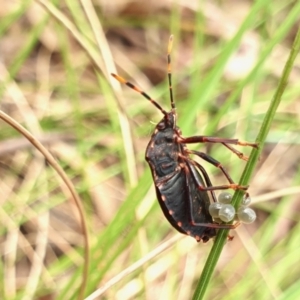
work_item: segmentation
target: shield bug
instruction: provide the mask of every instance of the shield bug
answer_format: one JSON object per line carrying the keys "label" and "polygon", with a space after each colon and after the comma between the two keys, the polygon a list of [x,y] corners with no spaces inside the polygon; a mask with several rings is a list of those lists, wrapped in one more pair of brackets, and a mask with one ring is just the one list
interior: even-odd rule
{"label": "shield bug", "polygon": [[[170,55],[173,41],[173,35],[169,40],[167,56],[168,76],[171,109],[168,113],[154,100],[147,94],[131,83],[127,81],[118,75],[112,74],[115,79],[141,94],[143,96],[161,111],[163,117],[156,127],[147,146],[145,158],[149,165],[152,175],[158,200],[164,214],[172,226],[180,232],[194,237],[198,241],[206,242],[216,235],[216,229],[221,228],[235,228],[238,224],[233,225],[227,224],[215,224],[209,212],[210,199],[208,193],[210,193],[214,202],[216,203],[215,190],[235,189],[247,190],[248,186],[241,186],[235,183],[220,162],[203,152],[188,149],[186,144],[197,143],[219,143],[226,147],[240,158],[246,160],[248,159],[240,152],[230,145],[235,145],[257,147],[256,143],[243,142],[237,139],[231,139],[209,136],[199,136],[183,137],[180,129],[176,124],[176,110],[175,103],[173,99],[171,69],[171,59]],[[191,154],[199,157],[211,164],[220,169],[230,184],[217,186],[213,186],[207,173],[201,165],[190,157]]]}

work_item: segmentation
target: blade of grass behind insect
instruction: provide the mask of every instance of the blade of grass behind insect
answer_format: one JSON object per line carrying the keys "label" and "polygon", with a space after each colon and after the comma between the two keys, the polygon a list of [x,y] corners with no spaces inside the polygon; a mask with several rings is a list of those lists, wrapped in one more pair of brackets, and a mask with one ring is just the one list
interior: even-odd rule
{"label": "blade of grass behind insect", "polygon": [[[293,266],[295,258],[291,259],[287,256],[291,256],[291,251],[286,250],[286,244],[289,244],[287,235],[281,241],[282,245],[277,244],[275,247],[273,238],[274,234],[274,230],[276,223],[280,223],[280,210],[291,200],[286,198],[283,202],[282,199],[275,207],[273,216],[269,216],[256,233],[250,237],[245,228],[241,228],[239,235],[244,244],[247,243],[244,249],[234,254],[234,260],[228,264],[222,272],[225,276],[242,265],[248,266],[243,271],[243,278],[233,283],[230,289],[230,293],[224,298],[230,300],[243,298],[244,299],[248,299],[250,293],[253,299],[266,299],[272,297],[276,300],[281,293],[282,283],[290,272],[290,271],[284,272]],[[262,242],[261,233],[269,238]],[[282,248],[283,244],[285,248],[285,255],[282,256]],[[254,291],[250,289],[254,286],[258,287]],[[251,262],[249,265],[249,255],[251,258]],[[273,232],[267,231],[271,228]],[[279,256],[281,259],[277,260]],[[278,267],[278,273],[276,270]],[[265,251],[262,248],[264,247]]]}
{"label": "blade of grass behind insect", "polygon": [[[281,294],[290,284],[299,278],[299,273],[298,268],[295,268],[295,263],[298,259],[299,247],[299,214],[292,209],[297,205],[297,197],[283,193],[284,196],[278,201],[274,201],[268,202],[262,205],[257,204],[261,211],[265,210],[268,216],[264,222],[259,225],[259,229],[244,243],[245,247],[238,254],[234,253],[234,260],[229,263],[222,271],[224,281],[227,281],[226,275],[236,273],[235,270],[240,269],[240,266],[247,266],[243,271],[243,278],[231,283],[235,286],[230,286],[230,294],[221,299],[227,300],[244,299],[269,299],[272,294],[274,299],[278,299]],[[272,125],[272,130],[277,127],[278,122],[282,123],[283,99],[282,99],[279,111]],[[299,176],[296,176],[289,185],[292,187],[299,185]],[[295,149],[296,145],[278,145],[279,148],[286,147],[291,148],[291,153],[295,153],[293,149]],[[282,223],[294,224],[286,230],[282,230]],[[242,239],[247,228],[240,228],[239,237]],[[291,77],[291,81],[289,85],[295,85],[295,81]],[[253,252],[251,244],[253,244],[257,250]],[[254,291],[251,291],[254,285],[256,287]],[[278,168],[273,170],[277,173]],[[286,156],[291,156],[287,152]],[[259,222],[263,222],[260,217]],[[248,260],[250,255],[251,261]]]}
{"label": "blade of grass behind insect", "polygon": [[[295,261],[299,260],[299,222],[298,225],[291,231],[289,235],[293,236],[294,243],[291,243],[291,238],[288,237],[284,239],[283,243],[276,247],[276,253],[274,250],[274,257],[279,257],[279,255],[282,255],[282,247],[285,247],[284,255],[281,260],[279,260],[273,268],[274,273],[279,276],[281,280],[280,283],[285,283],[290,282],[284,290],[283,288],[282,294],[277,299],[299,299],[299,272],[297,266],[295,266]],[[288,245],[288,247],[285,246]]]}
{"label": "blade of grass behind insect", "polygon": [[13,119],[1,111],[0,117],[11,126],[21,133],[25,137],[26,137],[31,144],[46,158],[49,164],[50,164],[67,187],[71,195],[78,210],[84,238],[84,246],[83,271],[83,275],[80,279],[79,286],[78,299],[82,299],[86,287],[89,265],[90,260],[89,247],[89,240],[88,229],[85,215],[81,200],[74,187],[72,183],[66,174],[54,158],[48,151],[36,138],[17,122]]}
{"label": "blade of grass behind insect", "polygon": [[[93,263],[90,269],[90,276],[87,288],[87,291],[92,292],[100,284],[102,279],[105,275],[109,268],[120,254],[127,248],[130,243],[137,235],[133,233],[141,226],[142,226],[143,220],[137,222],[135,213],[138,205],[143,199],[152,184],[150,174],[146,171],[143,176],[139,179],[137,186],[131,190],[128,196],[117,212],[114,218],[96,239],[91,248],[91,260]],[[80,268],[74,272],[72,277],[67,284],[63,287],[57,299],[73,299],[70,295],[70,290],[80,275]],[[62,258],[60,262],[51,267],[51,271],[59,272],[65,269],[65,267],[60,267],[68,265],[68,258]]]}
{"label": "blade of grass behind insect", "polygon": [[271,38],[265,46],[261,53],[259,58],[255,66],[252,70],[238,85],[235,89],[233,93],[229,96],[221,107],[219,107],[218,112],[210,122],[207,126],[206,130],[208,133],[215,132],[216,129],[221,119],[235,100],[241,93],[243,89],[248,83],[252,82],[257,75],[258,71],[262,68],[265,61],[266,61],[274,47],[285,37],[287,33],[295,23],[295,21],[299,18],[300,10],[300,2],[297,2],[285,19],[285,21],[281,25],[276,31],[275,35]]}
{"label": "blade of grass behind insect", "polygon": [[[296,57],[300,49],[300,29],[299,29],[296,36],[288,59],[278,86],[265,117],[256,141],[259,143],[259,150],[253,149],[241,178],[239,184],[243,185],[247,185],[253,172],[264,144],[266,138],[271,126],[271,123],[274,118],[275,114],[288,81],[289,76],[293,66]],[[214,244],[206,262],[193,297],[194,300],[199,299],[203,299],[215,267],[225,244],[229,230],[221,229],[223,230],[219,230]],[[233,197],[232,203],[237,207],[242,200],[243,192],[239,191],[236,191]]]}
{"label": "blade of grass behind insect", "polygon": [[[108,265],[111,262],[110,257],[116,252],[112,252],[112,245],[116,245],[116,243],[128,225],[134,222],[129,218],[134,218],[131,213],[126,214],[126,213],[122,215],[118,214],[115,219],[117,222],[113,222],[111,227],[112,231],[112,234],[106,235],[106,238],[100,239],[100,246],[98,242],[94,249],[95,249],[96,257],[93,261],[97,261]],[[120,122],[125,119],[118,120],[118,116],[121,118],[116,105],[114,99],[109,91],[111,90],[101,76],[98,77],[102,90],[102,94],[107,94],[106,100],[111,100],[107,102],[107,106],[112,124],[112,126],[116,129],[115,132],[119,132],[121,128],[124,129],[124,123]],[[73,291],[74,289],[74,283],[76,286],[76,281],[80,275],[79,270],[72,278],[64,288],[60,295],[61,299],[67,299]],[[130,160],[129,159],[125,160],[126,155],[125,154],[124,147],[120,147],[120,153],[121,159],[124,172],[125,182],[129,181],[127,174],[132,174],[134,170],[132,167],[128,167],[128,172],[125,162]],[[96,271],[93,273],[99,276],[94,276],[96,280],[89,283],[95,282],[95,284],[99,284],[99,277],[104,273],[107,268],[104,267],[100,269],[103,270],[103,273]],[[134,207],[132,199],[129,199],[126,203],[133,211]],[[61,265],[69,265],[67,260],[62,259],[59,263]],[[128,141],[129,139],[124,139],[124,143],[129,144],[133,144]],[[86,49],[88,46],[85,40],[84,44]],[[131,179],[131,184],[127,184],[132,186],[132,181],[136,181]],[[142,188],[148,185],[142,184]],[[148,179],[147,182],[151,183],[151,180]],[[128,134],[129,131],[123,130]],[[57,269],[54,264],[54,269],[58,270]],[[120,247],[116,250],[120,251]],[[142,200],[142,197],[137,198]],[[103,251],[99,251],[100,248]],[[99,266],[96,263],[95,266]],[[136,164],[131,164],[134,166]],[[130,219],[128,222],[126,220]],[[149,174],[146,175],[149,177]]]}
{"label": "blade of grass behind insect", "polygon": [[[185,106],[184,112],[181,118],[185,120],[181,124],[182,131],[186,134],[191,134],[191,130],[198,108],[207,104],[211,98],[211,96],[221,78],[223,71],[228,59],[237,48],[243,36],[253,25],[257,17],[258,12],[263,9],[266,4],[267,6],[269,1],[265,0],[258,0],[252,7],[250,11],[242,24],[241,24],[234,37],[227,43],[219,57],[217,62],[209,73],[202,82],[198,85],[198,89],[195,89],[192,96],[193,101],[186,101]],[[199,95],[201,95],[201,99],[199,99]]]}
{"label": "blade of grass behind insect", "polygon": [[279,300],[291,300],[298,299],[299,297],[299,290],[300,280],[298,280],[294,282],[292,286],[291,286],[286,290],[285,291],[278,299]]}
{"label": "blade of grass behind insect", "polygon": [[[251,236],[251,240],[249,244],[248,254],[243,250],[234,255],[234,260],[227,265],[226,270],[222,270],[222,274],[229,274],[239,266],[248,264],[250,255],[252,262],[243,272],[243,278],[233,283],[230,289],[230,293],[223,298],[227,300],[244,299],[248,299],[251,294],[251,299],[269,299],[272,295],[274,299],[278,299],[282,292],[287,281],[292,282],[294,278],[298,278],[298,269],[293,273],[293,267],[298,257],[299,249],[298,251],[299,238],[297,233],[297,245],[289,247],[291,243],[290,241],[293,234],[289,231],[287,235],[282,238],[275,246],[272,237],[274,233],[266,233],[269,238],[269,250],[265,253],[261,251],[261,241],[259,237],[259,232],[264,232],[264,229],[269,227],[268,219],[263,225],[258,232]],[[280,223],[280,214],[278,214],[276,218],[277,222]],[[284,202],[288,203],[291,199],[285,199]],[[257,287],[255,290],[252,290],[253,285]],[[283,246],[285,250],[283,256],[282,253]],[[241,228],[243,232],[247,231]],[[254,247],[250,245],[255,243]],[[249,253],[249,249],[253,250]],[[275,227],[273,225],[273,232]],[[299,233],[299,227],[297,231]],[[282,199],[280,203],[281,206]]]}
{"label": "blade of grass behind insect", "polygon": [[[274,299],[278,299],[282,292],[285,290],[287,282],[292,282],[299,277],[299,273],[298,268],[293,267],[298,259],[299,247],[299,238],[298,234],[300,225],[296,223],[299,219],[296,214],[291,214],[291,208],[297,203],[297,197],[286,195],[277,202],[270,202],[265,205],[266,211],[269,215],[267,219],[260,225],[258,230],[248,238],[249,242],[244,242],[245,247],[238,252],[234,254],[234,260],[229,262],[222,271],[224,281],[228,280],[227,275],[234,273],[242,266],[247,266],[243,272],[243,277],[238,280],[234,281],[230,287],[230,293],[228,293],[220,299],[232,300],[239,299],[269,299],[272,294]],[[280,238],[278,238],[278,229],[282,228],[282,223],[283,219],[294,221],[295,227],[285,232],[279,232]],[[247,228],[241,228],[239,236],[241,240],[247,240],[247,237],[243,237]],[[294,178],[291,186],[299,184],[299,175],[298,178]],[[249,256],[252,258],[249,266]],[[272,127],[276,126],[274,121]],[[282,111],[282,104],[279,109]],[[274,238],[277,240],[274,245]],[[257,287],[253,291],[253,286]],[[278,116],[276,118],[278,122]]]}
{"label": "blade of grass behind insect", "polygon": [[0,37],[2,37],[6,31],[10,28],[11,25],[18,21],[18,19],[22,17],[29,6],[31,4],[32,0],[28,0],[18,3],[20,4],[16,9],[16,10],[12,12],[8,15],[3,15],[1,16],[0,31]]}
{"label": "blade of grass behind insect", "polygon": [[[60,45],[61,49],[62,56],[62,60],[64,65],[64,69],[66,73],[66,90],[67,96],[72,104],[72,115],[76,121],[74,122],[75,126],[73,130],[76,136],[76,140],[80,142],[76,143],[80,146],[86,135],[84,126],[82,126],[84,116],[83,115],[80,105],[80,73],[73,63],[72,64],[72,59],[70,55],[71,51],[69,44],[67,43],[67,39],[68,31],[56,23],[57,30],[56,30]],[[85,152],[81,151],[83,157]]]}
{"label": "blade of grass behind insect", "polygon": [[90,42],[94,43],[94,39],[92,31],[86,18],[86,16],[82,7],[79,1],[67,0],[66,3],[72,15],[72,18],[74,23],[79,30]]}
{"label": "blade of grass behind insect", "polygon": [[97,287],[106,273],[109,272],[114,264],[120,256],[120,255],[124,254],[124,250],[128,249],[136,240],[139,231],[143,226],[145,220],[149,215],[153,215],[153,213],[157,207],[154,203],[143,219],[136,220],[131,223],[131,227],[127,230],[125,235],[122,236],[122,238],[115,240],[115,246],[117,243],[117,247],[110,247],[109,252],[104,261],[100,262],[102,263],[101,268],[101,273],[97,265],[94,266],[96,267],[90,271],[94,276],[91,277],[87,291],[93,292]]}
{"label": "blade of grass behind insect", "polygon": [[9,72],[9,76],[2,82],[0,82],[0,97],[2,96],[6,86],[10,80],[10,78],[14,78],[22,66],[24,62],[32,52],[34,47],[35,47],[38,42],[39,37],[41,33],[44,29],[50,17],[46,16],[35,26],[33,30],[31,30],[27,37],[26,42],[12,61],[13,61],[8,70]]}

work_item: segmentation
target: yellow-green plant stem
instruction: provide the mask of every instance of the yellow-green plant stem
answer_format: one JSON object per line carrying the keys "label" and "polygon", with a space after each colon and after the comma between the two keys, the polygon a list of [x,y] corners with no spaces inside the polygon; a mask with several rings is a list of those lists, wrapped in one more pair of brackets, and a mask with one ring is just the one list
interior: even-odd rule
{"label": "yellow-green plant stem", "polygon": [[[284,91],[287,85],[289,76],[293,66],[296,57],[300,49],[300,30],[299,28],[291,49],[289,57],[285,66],[280,80],[278,86],[265,117],[256,141],[259,145],[259,149],[253,149],[249,158],[249,160],[241,177],[239,184],[242,185],[247,185],[253,172],[263,147],[265,141],[271,126],[272,121],[274,117]],[[219,230],[212,248],[205,265],[196,288],[193,298],[193,300],[198,300],[203,299],[206,291],[214,270],[226,241],[228,234],[228,228]],[[232,203],[236,208],[242,200],[243,192],[241,191],[236,191],[233,197]]]}

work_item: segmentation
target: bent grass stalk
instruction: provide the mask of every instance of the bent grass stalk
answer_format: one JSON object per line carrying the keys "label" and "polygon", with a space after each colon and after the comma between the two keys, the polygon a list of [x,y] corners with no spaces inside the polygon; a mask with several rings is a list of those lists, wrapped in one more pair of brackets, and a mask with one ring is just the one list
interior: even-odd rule
{"label": "bent grass stalk", "polygon": [[44,157],[57,173],[66,185],[70,192],[77,207],[80,216],[80,220],[82,228],[84,243],[83,273],[81,283],[79,288],[78,299],[80,300],[84,298],[84,294],[87,282],[88,275],[89,269],[89,239],[88,228],[85,216],[83,207],[79,196],[74,186],[64,171],[56,161],[49,151],[28,131],[21,125],[12,118],[0,110],[0,118],[23,135],[37,150],[41,152]]}

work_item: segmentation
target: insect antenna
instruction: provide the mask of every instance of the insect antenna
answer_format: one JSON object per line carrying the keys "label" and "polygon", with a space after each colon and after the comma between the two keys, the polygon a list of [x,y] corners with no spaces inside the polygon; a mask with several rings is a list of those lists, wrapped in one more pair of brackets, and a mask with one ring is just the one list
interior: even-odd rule
{"label": "insect antenna", "polygon": [[155,106],[165,115],[167,115],[167,112],[153,99],[147,94],[143,91],[138,88],[138,87],[127,81],[123,78],[120,76],[113,73],[111,73],[112,76],[121,83],[126,84],[127,86],[141,94],[143,96]]}
{"label": "insect antenna", "polygon": [[173,35],[171,35],[169,39],[168,48],[167,57],[168,71],[168,75],[169,89],[171,105],[172,109],[176,109],[175,104],[173,97],[172,82],[171,65],[171,53],[173,42]]}

